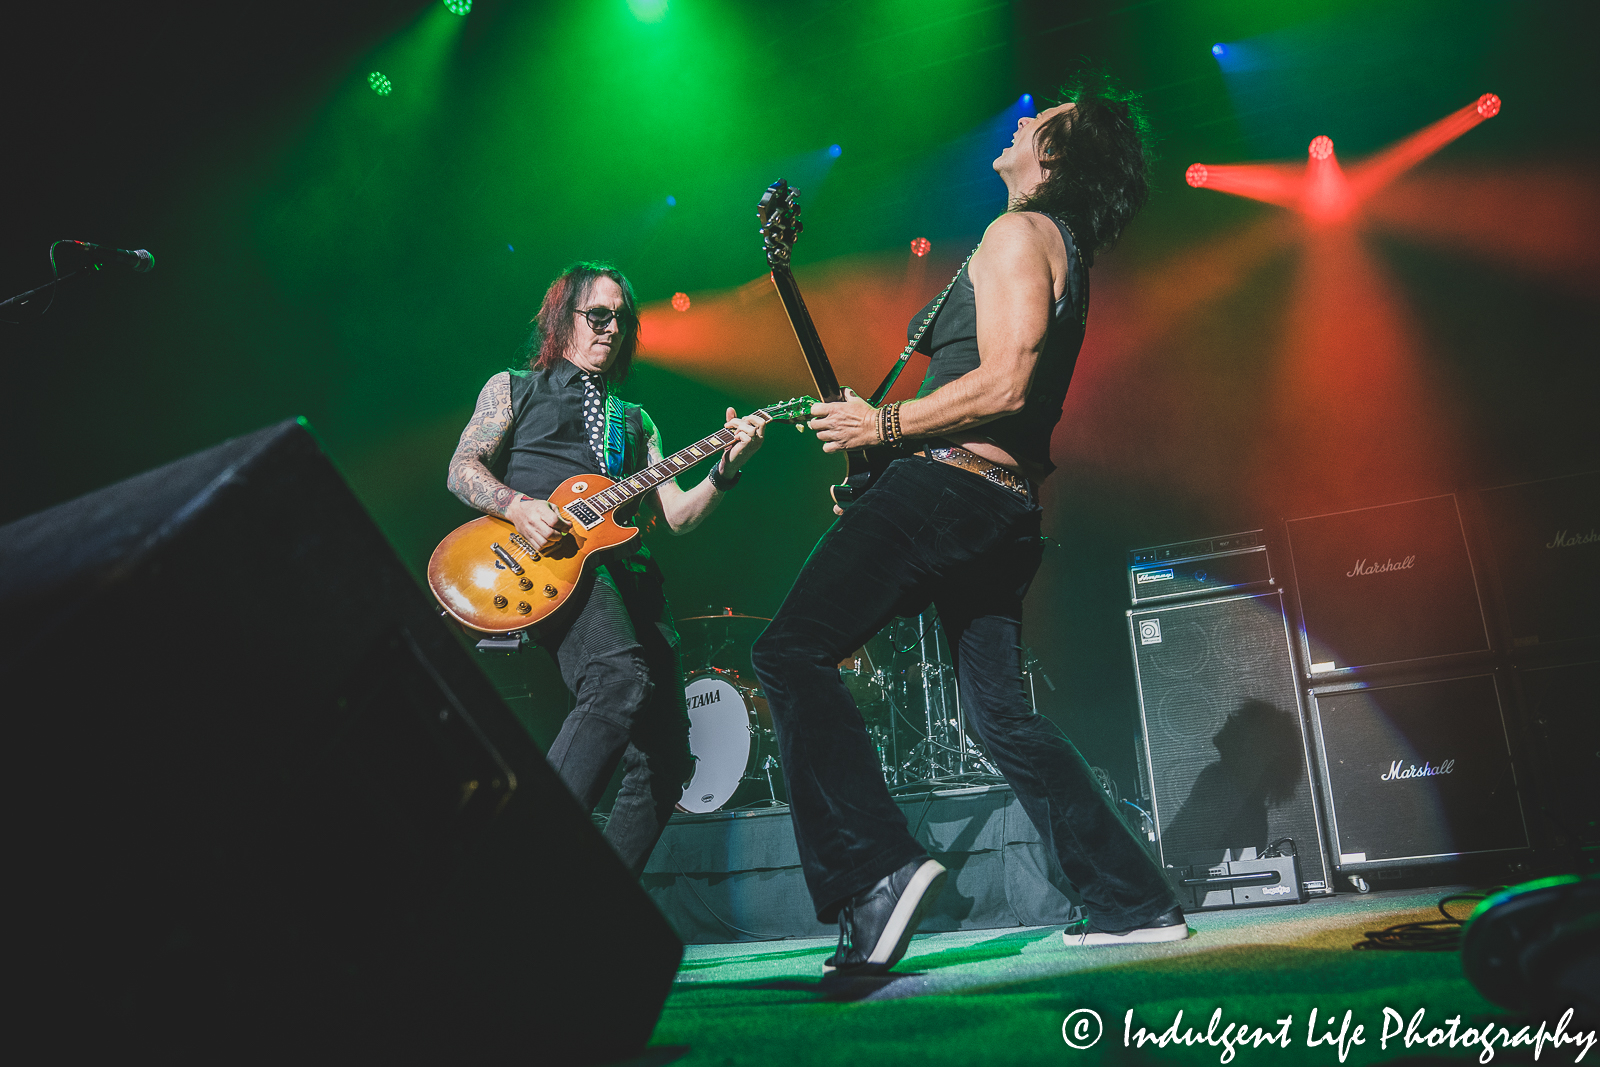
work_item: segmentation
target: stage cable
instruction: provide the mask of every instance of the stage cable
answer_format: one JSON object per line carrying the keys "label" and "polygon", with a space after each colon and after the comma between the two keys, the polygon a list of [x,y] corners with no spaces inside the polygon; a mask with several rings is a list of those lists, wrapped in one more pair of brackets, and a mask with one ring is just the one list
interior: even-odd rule
{"label": "stage cable", "polygon": [[1451,903],[1470,902],[1474,904],[1506,887],[1498,886],[1485,890],[1477,890],[1449,895],[1441,899],[1437,906],[1443,919],[1397,924],[1381,930],[1367,931],[1363,940],[1352,945],[1353,950],[1370,950],[1452,952],[1458,951],[1463,927],[1470,916],[1458,918],[1447,909]]}

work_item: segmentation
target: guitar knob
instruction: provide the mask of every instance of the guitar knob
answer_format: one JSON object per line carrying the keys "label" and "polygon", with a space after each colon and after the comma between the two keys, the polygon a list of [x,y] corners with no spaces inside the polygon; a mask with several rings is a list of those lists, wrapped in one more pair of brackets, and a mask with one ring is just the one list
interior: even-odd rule
{"label": "guitar knob", "polygon": [[544,595],[548,598],[553,598],[557,595],[558,591],[553,585],[547,585],[543,588]]}
{"label": "guitar knob", "polygon": [[508,604],[507,598],[502,595],[496,594],[493,599],[493,602],[496,608],[505,609]]}
{"label": "guitar knob", "polygon": [[518,603],[517,608],[518,613],[525,615],[531,613],[531,605],[524,601]]}
{"label": "guitar knob", "polygon": [[519,585],[524,590],[531,590],[533,584],[531,580],[526,577],[519,579]]}

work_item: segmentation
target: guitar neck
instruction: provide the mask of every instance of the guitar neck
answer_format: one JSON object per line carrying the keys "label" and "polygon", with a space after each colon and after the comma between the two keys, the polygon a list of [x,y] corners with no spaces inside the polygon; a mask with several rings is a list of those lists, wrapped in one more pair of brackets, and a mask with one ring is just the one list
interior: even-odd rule
{"label": "guitar neck", "polygon": [[[694,466],[705,459],[718,455],[737,439],[737,432],[729,428],[723,428],[637,473],[620,479],[612,487],[585,499],[605,513],[616,509],[629,501],[650,491],[668,479]],[[765,410],[755,413],[769,422],[771,417]]]}
{"label": "guitar neck", "polygon": [[772,267],[772,278],[783,302],[790,322],[793,328],[819,395],[826,402],[837,402],[843,398],[843,394],[792,272],[786,263]]}

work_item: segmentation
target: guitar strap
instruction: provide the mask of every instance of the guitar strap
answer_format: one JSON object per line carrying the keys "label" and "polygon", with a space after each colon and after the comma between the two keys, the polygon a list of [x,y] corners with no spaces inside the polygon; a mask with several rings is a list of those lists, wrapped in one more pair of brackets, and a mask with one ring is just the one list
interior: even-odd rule
{"label": "guitar strap", "polygon": [[876,407],[880,405],[899,377],[911,355],[916,349],[926,330],[930,327],[955,284],[977,250],[976,247],[965,259],[956,273],[932,303],[922,322],[882,382],[869,399],[869,403]]}

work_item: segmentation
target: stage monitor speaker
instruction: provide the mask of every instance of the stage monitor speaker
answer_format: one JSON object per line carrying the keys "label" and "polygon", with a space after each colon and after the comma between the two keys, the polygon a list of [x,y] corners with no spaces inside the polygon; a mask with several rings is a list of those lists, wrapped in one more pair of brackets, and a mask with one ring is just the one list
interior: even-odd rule
{"label": "stage monitor speaker", "polygon": [[682,955],[679,940],[580,809],[304,426],[287,421],[0,528],[0,682],[9,706],[10,905],[22,926],[8,953],[13,971],[28,977],[13,993],[14,1028],[33,1028],[56,1060],[88,1052],[222,1060],[304,1058],[585,1063],[635,1056],[647,1042]]}
{"label": "stage monitor speaker", "polygon": [[1492,673],[1481,673],[1421,681],[1376,685],[1358,683],[1312,690],[1311,709],[1333,855],[1341,874],[1409,866],[1526,849],[1529,843],[1497,681]]}
{"label": "stage monitor speaker", "polygon": [[1309,754],[1281,591],[1135,609],[1128,613],[1144,739],[1143,764],[1156,827],[1159,857],[1165,868],[1215,864],[1250,848],[1263,855],[1284,838],[1293,839],[1304,890],[1313,894],[1330,892],[1314,792],[1308,777]]}
{"label": "stage monitor speaker", "polygon": [[1497,577],[1509,645],[1514,649],[1600,638],[1600,614],[1594,607],[1600,588],[1600,471],[1582,474],[1488,489],[1480,494],[1491,556]]}
{"label": "stage monitor speaker", "polygon": [[1301,644],[1309,675],[1332,677],[1359,667],[1404,664],[1484,653],[1491,647],[1455,496],[1447,495],[1288,521],[1292,567],[1301,609]]}
{"label": "stage monitor speaker", "polygon": [[1540,799],[1547,824],[1556,831],[1559,845],[1591,847],[1600,846],[1600,662],[1582,662],[1558,665],[1529,667],[1515,671],[1532,750],[1533,776],[1529,791]]}

